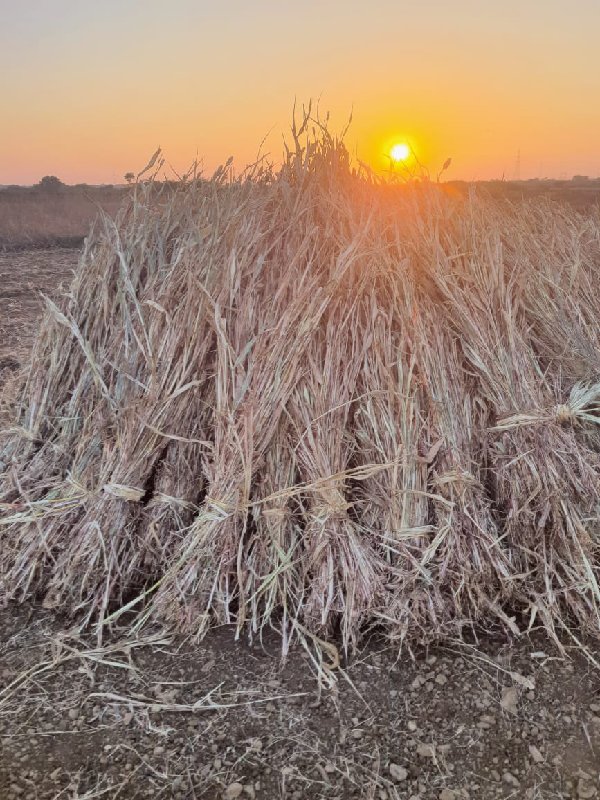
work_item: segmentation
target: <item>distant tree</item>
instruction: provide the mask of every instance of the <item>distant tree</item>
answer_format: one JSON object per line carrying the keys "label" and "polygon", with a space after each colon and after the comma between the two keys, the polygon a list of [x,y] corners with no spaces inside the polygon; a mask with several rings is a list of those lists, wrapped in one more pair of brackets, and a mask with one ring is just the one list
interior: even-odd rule
{"label": "distant tree", "polygon": [[124,176],[125,181],[129,184],[132,184],[135,178],[135,176],[133,172],[127,172]]}
{"label": "distant tree", "polygon": [[55,192],[65,187],[65,185],[60,179],[55,176],[43,176],[38,185],[40,189],[51,192]]}

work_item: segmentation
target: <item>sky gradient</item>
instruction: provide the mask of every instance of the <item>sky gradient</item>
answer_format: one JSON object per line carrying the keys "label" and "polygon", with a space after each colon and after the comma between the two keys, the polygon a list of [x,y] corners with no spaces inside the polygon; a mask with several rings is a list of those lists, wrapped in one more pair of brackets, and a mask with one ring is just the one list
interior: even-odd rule
{"label": "sky gradient", "polygon": [[293,102],[320,97],[320,110],[330,110],[333,127],[341,128],[353,109],[353,122],[347,140],[351,152],[377,169],[384,168],[386,150],[396,141],[407,141],[434,175],[448,156],[454,159],[447,178],[571,177],[575,172],[600,177],[600,0],[396,0],[330,0],[278,0],[100,0],[0,0],[0,184],[37,182],[44,174],[56,174],[65,182],[122,183],[124,172],[140,170],[159,144],[175,170],[184,170],[198,155],[208,172],[232,155],[239,167],[254,159],[261,140],[268,133],[265,149],[278,161]]}

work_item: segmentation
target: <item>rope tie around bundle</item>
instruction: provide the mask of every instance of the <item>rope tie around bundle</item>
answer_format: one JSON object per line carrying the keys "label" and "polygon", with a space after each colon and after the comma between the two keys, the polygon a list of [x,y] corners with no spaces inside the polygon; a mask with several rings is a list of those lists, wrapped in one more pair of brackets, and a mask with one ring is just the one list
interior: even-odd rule
{"label": "rope tie around bundle", "polygon": [[568,404],[558,404],[554,410],[554,418],[559,425],[574,425],[578,422],[576,413],[574,411]]}
{"label": "rope tie around bundle", "polygon": [[310,515],[313,520],[322,524],[326,521],[334,519],[344,519],[347,515],[347,511],[351,508],[353,504],[346,501],[345,497],[337,490],[330,490],[325,493],[321,491],[319,499],[312,508]]}
{"label": "rope tie around bundle", "polygon": [[263,508],[261,512],[263,516],[270,520],[278,521],[282,521],[290,516],[290,511],[287,507],[283,506],[284,507]]}
{"label": "rope tie around bundle", "polygon": [[111,495],[116,498],[131,502],[140,502],[145,494],[145,490],[135,487],[131,487],[123,484],[115,483],[108,483],[103,486],[103,491],[107,494]]}
{"label": "rope tie around bundle", "polygon": [[532,425],[548,424],[553,422],[561,426],[575,426],[579,425],[580,421],[577,409],[572,407],[569,403],[559,403],[550,409],[540,409],[539,411],[527,412],[513,414],[500,418],[494,426],[489,430],[492,432],[512,429]]}
{"label": "rope tie around bundle", "polygon": [[227,519],[227,518],[244,509],[236,504],[214,498],[207,495],[205,499],[205,508],[208,515],[216,521]]}
{"label": "rope tie around bundle", "polygon": [[192,510],[197,507],[192,503],[183,499],[165,494],[157,491],[147,505],[148,509],[160,505],[165,505],[180,508],[184,510]]}
{"label": "rope tie around bundle", "polygon": [[472,473],[459,467],[454,468],[446,471],[434,477],[432,481],[433,485],[439,488],[450,485],[455,484],[459,485],[461,487],[481,485],[480,483],[472,474]]}

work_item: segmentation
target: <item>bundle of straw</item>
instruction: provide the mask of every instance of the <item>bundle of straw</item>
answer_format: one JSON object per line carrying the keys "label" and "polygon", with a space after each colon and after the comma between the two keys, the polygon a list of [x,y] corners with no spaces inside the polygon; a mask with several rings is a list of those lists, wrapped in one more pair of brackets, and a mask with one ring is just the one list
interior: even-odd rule
{"label": "bundle of straw", "polygon": [[464,199],[424,180],[396,186],[352,166],[344,144],[308,113],[292,131],[293,142],[279,171],[260,161],[235,178],[228,164],[208,180],[194,175],[178,184],[143,181],[116,220],[100,219],[89,236],[68,296],[49,305],[21,391],[15,424],[3,434],[0,461],[0,600],[37,597],[103,629],[127,609],[139,625],[150,619],[201,635],[214,621],[229,622],[253,634],[272,624],[282,632],[284,653],[294,637],[321,644],[338,629],[346,648],[371,624],[410,642],[429,640],[478,621],[518,633],[523,612],[555,636],[577,624],[600,635],[600,342],[596,285],[600,259],[600,216],[582,216],[552,204],[510,204],[473,193]]}
{"label": "bundle of straw", "polygon": [[564,624],[558,608],[562,606],[582,624],[596,626],[589,613],[596,615],[600,595],[596,578],[598,545],[594,534],[600,501],[600,462],[598,454],[577,437],[573,425],[579,417],[593,426],[600,420],[585,410],[585,401],[578,416],[576,397],[571,393],[572,404],[563,402],[562,388],[541,370],[540,360],[531,337],[531,322],[523,300],[523,276],[505,268],[502,239],[497,231],[480,229],[467,235],[471,251],[467,259],[457,253],[452,260],[439,257],[434,278],[448,306],[448,323],[455,330],[469,368],[477,378],[478,392],[492,412],[488,442],[488,467],[492,484],[488,490],[497,508],[505,554],[511,564],[511,575],[505,580],[514,602],[518,596],[521,611],[528,612],[532,623],[539,614],[553,636],[556,622]]}

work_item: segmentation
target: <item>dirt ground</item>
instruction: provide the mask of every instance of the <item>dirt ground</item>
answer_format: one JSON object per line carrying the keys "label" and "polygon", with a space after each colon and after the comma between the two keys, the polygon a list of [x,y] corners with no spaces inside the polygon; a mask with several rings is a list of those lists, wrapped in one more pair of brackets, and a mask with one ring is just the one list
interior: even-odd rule
{"label": "dirt ground", "polygon": [[[86,798],[270,799],[345,798],[456,800],[498,798],[600,798],[600,671],[574,647],[563,658],[540,632],[511,644],[490,632],[475,642],[448,642],[435,649],[411,655],[373,637],[337,671],[334,688],[321,688],[307,653],[299,649],[282,666],[277,636],[235,642],[232,629],[215,629],[200,644],[149,632],[134,640],[114,630],[111,641],[76,636],[68,621],[32,605],[0,611],[0,800],[15,798],[82,800]],[[78,251],[58,249],[0,253],[0,383],[10,395],[12,378],[26,361],[43,305],[39,291],[55,296],[77,262]],[[600,661],[600,648],[594,645],[588,654]]]}

